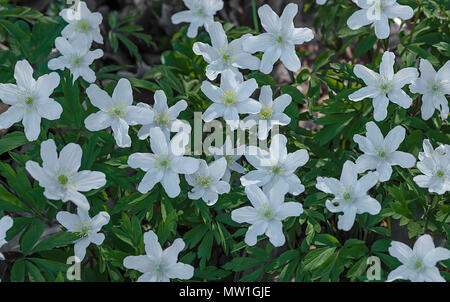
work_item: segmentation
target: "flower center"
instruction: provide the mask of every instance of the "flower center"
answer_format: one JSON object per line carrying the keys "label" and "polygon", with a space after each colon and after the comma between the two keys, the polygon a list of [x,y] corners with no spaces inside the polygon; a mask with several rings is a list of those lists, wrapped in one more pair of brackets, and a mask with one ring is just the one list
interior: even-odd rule
{"label": "flower center", "polygon": [[380,90],[384,93],[388,93],[392,88],[392,81],[393,80],[383,79],[380,84],[379,86]]}
{"label": "flower center", "polygon": [[204,10],[205,9],[201,8],[199,9],[198,9],[197,13],[202,16],[205,15]]}
{"label": "flower center", "polygon": [[439,177],[443,177],[444,176],[444,172],[440,170],[437,172],[437,176]]}
{"label": "flower center", "polygon": [[25,100],[25,102],[27,105],[31,105],[33,103],[33,99],[31,97],[27,97]]}
{"label": "flower center", "polygon": [[225,48],[220,49],[218,54],[221,59],[222,63],[229,66],[233,64],[236,60],[237,58],[233,48],[230,48],[229,46],[223,47]]}
{"label": "flower center", "polygon": [[285,39],[284,38],[282,35],[278,35],[275,39],[275,42],[280,44],[284,42]]}
{"label": "flower center", "polygon": [[78,225],[76,225],[75,229],[75,233],[81,238],[83,238],[89,236],[92,232],[92,226],[90,221],[86,220],[81,220]]}
{"label": "flower center", "polygon": [[380,151],[378,155],[380,156],[378,157],[384,158],[386,155],[384,151]]}
{"label": "flower center", "polygon": [[119,100],[120,101],[113,101],[113,102],[108,110],[108,112],[112,117],[117,118],[124,118],[127,114],[128,113],[127,109],[127,105],[123,102]]}
{"label": "flower center", "polygon": [[87,33],[88,31],[88,24],[85,20],[81,20],[77,22],[77,31],[83,33]]}
{"label": "flower center", "polygon": [[269,207],[269,205],[265,203],[261,207],[257,209],[257,212],[261,218],[267,219],[271,219],[273,216],[273,209]]}
{"label": "flower center", "polygon": [[81,58],[78,56],[74,56],[76,55],[72,56],[71,60],[70,60],[72,65],[75,66],[79,66],[81,63]]}
{"label": "flower center", "polygon": [[228,91],[225,91],[222,97],[222,102],[227,106],[233,106],[236,104],[237,100],[237,95],[235,91],[231,90],[226,90]]}
{"label": "flower center", "polygon": [[171,161],[168,155],[163,154],[159,154],[155,156],[156,161],[155,163],[155,167],[159,170],[164,170],[170,167]]}
{"label": "flower center", "polygon": [[279,176],[283,175],[284,170],[285,170],[284,168],[279,166],[274,166],[276,167],[271,168],[271,172],[273,176]]}
{"label": "flower center", "polygon": [[228,165],[232,164],[234,161],[234,159],[232,155],[226,155],[225,158],[227,162]]}
{"label": "flower center", "polygon": [[64,175],[59,175],[58,178],[59,183],[62,185],[64,185],[68,183],[68,177]]}
{"label": "flower center", "polygon": [[212,182],[212,181],[210,176],[202,175],[198,177],[197,177],[196,181],[197,185],[201,186],[206,189],[206,187],[207,189]]}
{"label": "flower center", "polygon": [[351,198],[351,194],[347,192],[343,195],[343,196],[345,200],[349,200]]}
{"label": "flower center", "polygon": [[168,114],[164,112],[163,113],[159,113],[155,118],[156,124],[161,127],[167,128],[169,126],[170,122],[170,118]]}
{"label": "flower center", "polygon": [[160,264],[159,264],[155,266],[155,270],[158,272],[162,272],[163,268],[164,267]]}
{"label": "flower center", "polygon": [[259,114],[257,115],[262,119],[263,119],[267,120],[271,118],[273,114],[273,110],[272,110],[270,105],[264,105],[261,110]]}

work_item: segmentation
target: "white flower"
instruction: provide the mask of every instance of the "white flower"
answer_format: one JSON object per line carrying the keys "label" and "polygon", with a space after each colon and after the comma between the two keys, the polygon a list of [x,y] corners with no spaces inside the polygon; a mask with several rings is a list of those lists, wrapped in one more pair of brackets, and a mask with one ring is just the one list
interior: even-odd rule
{"label": "white flower", "polygon": [[54,70],[64,70],[66,67],[70,70],[73,76],[73,81],[77,80],[80,76],[89,83],[95,82],[96,78],[96,73],[89,67],[95,60],[100,58],[103,56],[103,52],[100,48],[93,51],[89,51],[90,45],[86,39],[77,39],[76,41],[70,42],[62,37],[58,37],[55,41],[55,45],[62,56],[49,60],[48,65],[49,69]]}
{"label": "white flower", "polygon": [[147,108],[153,111],[154,118],[152,122],[144,124],[139,131],[138,134],[139,139],[143,140],[150,136],[150,130],[159,126],[169,140],[170,138],[170,132],[177,132],[177,128],[183,122],[177,119],[180,113],[187,108],[187,103],[185,100],[181,100],[169,108],[167,104],[167,98],[163,90],[157,90],[154,95],[154,104],[153,108],[149,105],[145,103],[138,103],[137,106]]}
{"label": "white flower", "polygon": [[272,91],[271,86],[267,85],[261,88],[261,92],[259,98],[259,100],[262,106],[260,112],[256,114],[251,114],[246,117],[241,124],[243,129],[251,128],[252,126],[257,125],[258,133],[258,137],[261,141],[267,139],[269,132],[275,125],[279,125],[283,126],[288,125],[292,120],[285,114],[283,112],[292,100],[291,96],[284,94],[273,100]]}
{"label": "white flower", "polygon": [[108,93],[98,87],[97,85],[93,84],[86,90],[87,95],[94,106],[101,110],[88,116],[85,120],[85,125],[88,130],[93,131],[99,131],[111,127],[117,144],[120,148],[131,147],[131,139],[128,133],[129,129],[129,125],[147,124],[153,121],[154,114],[150,109],[140,106],[133,106],[133,92],[129,80],[125,79],[121,79],[118,83],[111,98]]}
{"label": "white flower", "polygon": [[42,168],[38,163],[31,161],[26,161],[26,168],[33,178],[37,180],[40,186],[45,188],[44,196],[51,200],[62,200],[63,202],[72,201],[79,207],[86,210],[90,208],[87,198],[79,192],[87,192],[93,189],[98,189],[102,187],[106,184],[106,178],[104,173],[100,172],[84,170],[78,171],[81,165],[82,151],[81,147],[77,144],[71,143],[65,146],[61,151],[58,158],[57,149],[54,140],[50,139],[42,142],[40,153],[43,163]]}
{"label": "white flower", "polygon": [[328,1],[326,0],[316,0],[316,3],[319,5],[323,5]]}
{"label": "white flower", "polygon": [[211,80],[216,79],[218,75],[222,73],[226,70],[231,70],[239,80],[243,80],[242,75],[238,69],[246,69],[255,70],[259,69],[260,61],[257,57],[251,55],[243,50],[242,43],[248,38],[252,36],[251,34],[247,34],[238,39],[236,39],[229,43],[228,42],[226,34],[222,26],[219,22],[215,22],[205,25],[206,30],[209,34],[211,38],[212,46],[201,42],[194,43],[193,50],[195,54],[203,56],[204,60],[209,64],[206,68],[206,76]]}
{"label": "white flower", "polygon": [[445,260],[450,258],[450,252],[447,248],[438,247],[436,248],[430,235],[425,235],[419,236],[412,249],[403,243],[396,241],[392,241],[389,251],[390,255],[398,259],[402,264],[388,275],[387,279],[388,283],[397,279],[410,280],[413,282],[445,282],[445,279],[441,276],[437,267],[436,266],[437,262]]}
{"label": "white flower", "polygon": [[193,174],[185,176],[188,184],[194,188],[188,193],[188,197],[193,200],[202,199],[208,206],[212,206],[217,202],[219,194],[229,193],[230,187],[229,183],[221,180],[224,176],[227,165],[226,159],[222,157],[208,165],[205,160],[200,160],[200,165],[198,171]]}
{"label": "white flower", "polygon": [[205,122],[209,122],[219,117],[223,117],[227,124],[230,125],[231,130],[236,130],[239,125],[239,114],[256,113],[260,112],[261,104],[250,97],[259,86],[254,78],[243,82],[238,80],[230,70],[225,70],[222,75],[220,88],[207,81],[202,82],[201,91],[211,100],[215,102],[203,113],[202,117]]}
{"label": "white flower", "polygon": [[419,160],[422,160],[427,157],[429,158],[433,158],[436,152],[437,153],[441,155],[445,155],[446,153],[450,153],[450,145],[441,145],[435,149],[434,149],[432,145],[428,139],[423,140],[423,148],[424,152],[419,152]]}
{"label": "white flower", "polygon": [[56,216],[57,221],[69,232],[77,234],[80,238],[74,242],[74,251],[76,262],[82,262],[86,254],[87,247],[92,243],[97,245],[101,245],[105,239],[105,235],[99,232],[103,226],[109,223],[110,215],[106,212],[101,212],[92,218],[90,218],[88,211],[80,208],[77,208],[77,215],[64,211],[58,212]]}
{"label": "white flower", "polygon": [[189,157],[184,157],[185,149],[187,142],[181,141],[177,138],[182,134],[177,134],[170,142],[159,127],[150,129],[150,142],[153,153],[137,153],[131,154],[128,160],[129,166],[135,169],[140,168],[146,172],[138,187],[138,191],[144,194],[151,190],[155,184],[160,182],[169,197],[174,198],[180,194],[180,184],[179,174],[191,174],[198,170],[199,166],[199,160]]}
{"label": "white flower", "polygon": [[257,169],[252,171],[241,177],[241,181],[242,185],[247,186],[252,185],[263,186],[264,190],[270,190],[272,187],[276,187],[285,183],[289,185],[289,190],[288,192],[296,196],[303,192],[305,188],[298,177],[294,172],[300,167],[306,164],[309,159],[307,151],[303,149],[288,154],[286,146],[287,140],[284,135],[277,134],[273,138],[268,152],[256,147],[249,147],[246,153],[246,159],[251,165]]}
{"label": "white flower", "polygon": [[338,229],[346,231],[351,229],[355,220],[356,214],[368,213],[371,215],[375,215],[379,213],[381,209],[380,203],[366,193],[377,183],[379,176],[377,172],[370,172],[358,180],[358,175],[355,164],[348,160],[344,164],[340,180],[333,178],[328,178],[318,177],[317,180],[316,188],[326,193],[336,195],[332,201],[326,200],[326,206],[329,211],[333,213],[343,212],[343,215],[339,215],[338,220]]}
{"label": "white flower", "polygon": [[183,0],[183,1],[189,10],[183,11],[172,15],[171,20],[173,24],[178,24],[184,22],[190,23],[187,34],[188,38],[195,38],[198,32],[198,28],[206,24],[214,21],[214,16],[216,12],[222,9],[224,4],[222,0]]}
{"label": "white flower", "polygon": [[144,234],[144,240],[146,255],[134,256],[128,256],[122,261],[125,268],[136,270],[144,274],[138,278],[137,282],[168,282],[172,279],[183,279],[187,280],[192,278],[194,273],[194,268],[190,265],[179,262],[177,262],[179,253],[184,249],[185,245],[184,241],[180,238],[176,239],[169,247],[162,251],[162,249],[157,236],[153,231],[149,231]]}
{"label": "white flower", "polygon": [[101,14],[97,12],[91,13],[85,2],[82,1],[78,1],[78,5],[75,10],[71,8],[65,9],[62,10],[59,15],[69,24],[64,28],[61,34],[70,41],[73,41],[79,39],[84,39],[90,44],[94,41],[100,44],[103,44],[103,38],[100,31],[100,27],[99,27],[102,22],[103,18]]}
{"label": "white flower", "polygon": [[5,129],[10,127],[17,122],[22,121],[26,138],[30,141],[36,140],[41,132],[41,117],[50,120],[58,120],[63,110],[60,104],[49,97],[60,83],[60,76],[55,72],[39,77],[37,81],[33,78],[33,69],[30,64],[25,60],[16,62],[14,75],[17,84],[0,84],[0,100],[9,105],[9,109],[4,113],[0,115],[0,129]]}
{"label": "white flower", "polygon": [[267,74],[271,72],[275,63],[279,58],[283,63],[287,69],[294,72],[300,69],[301,65],[300,60],[296,53],[295,45],[302,44],[313,39],[314,35],[312,31],[308,28],[294,28],[294,24],[293,20],[297,14],[298,10],[298,4],[290,3],[285,8],[280,17],[274,12],[270,6],[266,4],[258,9],[258,14],[260,18],[262,26],[267,32],[254,37],[250,37],[244,41],[243,47],[247,52],[254,53],[259,51],[264,53],[262,59],[260,67],[260,71]]}
{"label": "white flower", "polygon": [[421,73],[420,78],[416,79],[410,86],[411,93],[418,93],[423,94],[421,111],[422,119],[427,120],[431,117],[436,109],[441,112],[441,119],[447,119],[449,114],[449,107],[447,99],[445,95],[450,93],[450,61],[448,61],[437,73],[429,61],[421,59],[419,68]]}
{"label": "white flower", "polygon": [[288,184],[284,183],[272,188],[268,191],[263,191],[255,185],[245,186],[245,191],[252,206],[247,206],[231,211],[231,219],[239,223],[247,223],[251,224],[246,233],[245,238],[245,243],[250,246],[256,245],[257,240],[257,236],[264,234],[268,236],[271,243],[276,247],[281,246],[285,244],[285,237],[282,230],[282,221],[288,217],[298,216],[303,213],[303,208],[301,204],[296,202],[284,202],[284,198],[289,188]]}
{"label": "white flower", "polygon": [[405,137],[405,129],[401,126],[397,126],[387,134],[386,138],[384,138],[378,126],[373,122],[368,122],[366,125],[367,133],[366,137],[359,135],[354,135],[353,140],[358,144],[361,151],[366,154],[359,156],[355,163],[356,163],[357,172],[362,173],[368,170],[376,170],[379,175],[379,181],[382,182],[389,180],[392,173],[392,166],[398,165],[404,168],[410,168],[414,167],[416,160],[413,155],[397,150]]}
{"label": "white flower", "polygon": [[414,13],[411,7],[404,5],[399,5],[396,0],[351,0],[361,8],[352,14],[352,15],[347,21],[347,25],[354,30],[373,23],[375,27],[375,34],[380,39],[385,39],[389,37],[390,32],[389,19],[399,18],[403,20],[407,20],[411,18]]}
{"label": "white flower", "polygon": [[407,109],[411,106],[412,100],[401,88],[406,85],[413,82],[418,76],[418,72],[416,68],[405,68],[394,74],[395,55],[391,52],[384,52],[380,66],[380,74],[377,73],[369,69],[362,65],[357,64],[354,68],[355,75],[363,80],[367,86],[358,90],[349,96],[349,99],[353,101],[360,101],[366,98],[373,98],[374,118],[377,122],[383,120],[387,115],[387,108],[390,101],[397,104],[403,108]]}
{"label": "white flower", "polygon": [[225,172],[222,178],[223,181],[229,182],[231,177],[231,170],[241,174],[246,172],[246,169],[239,164],[237,162],[245,152],[245,146],[240,146],[234,149],[230,136],[227,136],[225,142],[221,148],[214,147],[210,146],[208,150],[210,153],[214,155],[215,161],[221,158],[225,158],[227,164]]}
{"label": "white flower", "polygon": [[430,141],[424,142],[424,153],[419,154],[420,161],[417,164],[417,168],[424,174],[413,177],[413,179],[420,188],[428,188],[428,192],[436,193],[440,195],[444,194],[448,191],[450,191],[450,146],[448,145],[438,147],[435,151],[429,142]]}
{"label": "white flower", "polygon": [[[5,216],[0,219],[0,247],[7,243],[6,238],[6,233],[13,225],[13,220],[12,218],[8,216]],[[1,252],[0,255],[0,260],[5,260],[4,256]]]}

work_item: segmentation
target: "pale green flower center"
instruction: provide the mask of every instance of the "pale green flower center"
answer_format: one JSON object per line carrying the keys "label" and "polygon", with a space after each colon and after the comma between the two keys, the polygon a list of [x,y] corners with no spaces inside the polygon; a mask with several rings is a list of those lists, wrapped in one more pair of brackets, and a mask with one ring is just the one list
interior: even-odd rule
{"label": "pale green flower center", "polygon": [[271,118],[273,114],[273,110],[272,110],[270,105],[264,105],[261,110],[259,114],[257,115],[262,119],[263,119],[267,120]]}
{"label": "pale green flower center", "polygon": [[167,128],[169,126],[170,122],[170,118],[168,114],[164,112],[156,115],[155,120],[156,124],[161,127]]}
{"label": "pale green flower center", "polygon": [[86,220],[81,220],[78,225],[75,226],[75,233],[81,238],[83,238],[89,236],[92,232],[92,226],[90,221]]}
{"label": "pale green flower center", "polygon": [[272,167],[271,170],[272,175],[277,176],[281,176],[285,170],[284,168],[279,166],[274,166],[276,167]]}
{"label": "pale green flower center", "polygon": [[159,264],[155,266],[155,270],[158,272],[162,272],[163,268],[164,267],[160,264]]}
{"label": "pale green flower center", "polygon": [[226,90],[228,91],[225,91],[222,97],[222,102],[227,106],[235,106],[235,105],[237,101],[237,95],[235,91],[231,90]]}
{"label": "pale green flower center", "polygon": [[233,64],[236,60],[237,58],[233,48],[231,48],[228,46],[225,47],[219,50],[218,54],[221,59],[222,63],[229,66]]}
{"label": "pale green flower center", "polygon": [[257,212],[260,217],[264,219],[271,219],[273,216],[274,212],[273,210],[268,204],[264,203],[261,207],[257,209]]}
{"label": "pale green flower center", "polygon": [[382,81],[379,86],[380,90],[384,92],[384,93],[388,93],[392,88],[392,80],[385,79],[383,80]]}
{"label": "pale green flower center", "polygon": [[345,200],[349,200],[351,198],[351,194],[347,192],[346,192],[343,197],[344,197]]}
{"label": "pale green flower center", "polygon": [[120,101],[113,101],[113,102],[108,110],[108,112],[112,117],[119,118],[124,118],[127,114],[128,113],[127,106],[124,102],[119,100]]}
{"label": "pale green flower center", "polygon": [[85,20],[81,20],[77,22],[77,31],[83,33],[87,33],[89,28],[88,24]]}
{"label": "pale green flower center", "polygon": [[169,157],[167,155],[163,154],[159,154],[155,156],[156,161],[155,162],[155,168],[157,168],[159,170],[163,170],[168,168],[169,166],[170,168],[171,161]]}
{"label": "pale green flower center", "polygon": [[281,44],[282,43],[284,42],[284,37],[282,35],[278,35],[280,36],[277,36],[275,40],[276,42]]}
{"label": "pale green flower center", "polygon": [[419,261],[417,261],[414,266],[416,266],[414,267],[418,269],[422,268],[422,263]]}
{"label": "pale green flower center", "polygon": [[61,176],[58,176],[58,180],[61,185],[64,185],[68,183],[68,179],[67,176],[63,175],[59,175]]}
{"label": "pale green flower center", "polygon": [[211,177],[209,176],[203,175],[199,175],[201,176],[197,177],[196,182],[198,186],[201,186],[206,189],[207,188],[209,187],[212,182]]}
{"label": "pale green flower center", "polygon": [[73,66],[79,66],[81,63],[81,58],[78,56],[74,56],[71,58],[71,62]]}
{"label": "pale green flower center", "polygon": [[226,155],[225,158],[227,162],[228,165],[232,164],[234,161],[234,159],[232,155]]}
{"label": "pale green flower center", "polygon": [[27,105],[31,105],[33,103],[33,99],[31,97],[27,97],[25,100],[25,102]]}
{"label": "pale green flower center", "polygon": [[384,151],[380,151],[379,153],[379,157],[384,158],[386,155]]}
{"label": "pale green flower center", "polygon": [[444,176],[444,172],[440,170],[437,172],[437,176],[439,177],[443,177]]}
{"label": "pale green flower center", "polygon": [[199,15],[203,15],[201,16],[205,15],[204,10],[205,9],[201,8],[200,9],[199,8],[197,12]]}

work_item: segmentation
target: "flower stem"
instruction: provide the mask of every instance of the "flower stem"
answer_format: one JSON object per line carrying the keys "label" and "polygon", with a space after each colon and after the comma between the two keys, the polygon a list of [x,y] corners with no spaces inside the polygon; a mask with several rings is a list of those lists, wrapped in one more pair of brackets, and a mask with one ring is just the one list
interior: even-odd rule
{"label": "flower stem", "polygon": [[257,15],[256,4],[255,0],[252,0],[252,9],[254,25],[256,33],[259,34],[259,25]]}

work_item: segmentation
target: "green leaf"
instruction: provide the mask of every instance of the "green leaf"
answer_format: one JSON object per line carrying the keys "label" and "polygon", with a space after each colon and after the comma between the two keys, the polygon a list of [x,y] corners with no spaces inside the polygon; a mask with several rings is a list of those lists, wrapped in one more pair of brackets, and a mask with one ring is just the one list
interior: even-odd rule
{"label": "green leaf", "polygon": [[317,268],[322,264],[331,256],[332,256],[336,249],[336,247],[325,247],[323,248],[317,248],[310,251],[306,256],[303,261],[304,263],[304,269],[310,271],[311,271]]}
{"label": "green leaf", "polygon": [[11,269],[11,274],[10,278],[12,282],[23,282],[25,277],[25,263],[24,259],[19,259],[15,261]]}
{"label": "green leaf", "polygon": [[26,144],[29,143],[25,136],[23,132],[19,132],[18,131],[10,133],[9,133],[4,136],[0,139],[0,155],[6,152],[10,151]]}
{"label": "green leaf", "polygon": [[20,244],[22,252],[26,255],[31,251],[33,247],[39,239],[43,232],[45,227],[45,223],[36,217],[21,237],[20,240]]}
{"label": "green leaf", "polygon": [[68,232],[62,232],[47,238],[42,241],[33,248],[32,252],[37,252],[54,248],[56,247],[65,246],[72,243],[74,241],[78,239],[79,239],[78,235]]}
{"label": "green leaf", "polygon": [[320,54],[314,62],[313,68],[313,72],[317,71],[322,67],[330,62],[330,60],[334,57],[335,53],[334,51],[330,50],[329,50]]}

